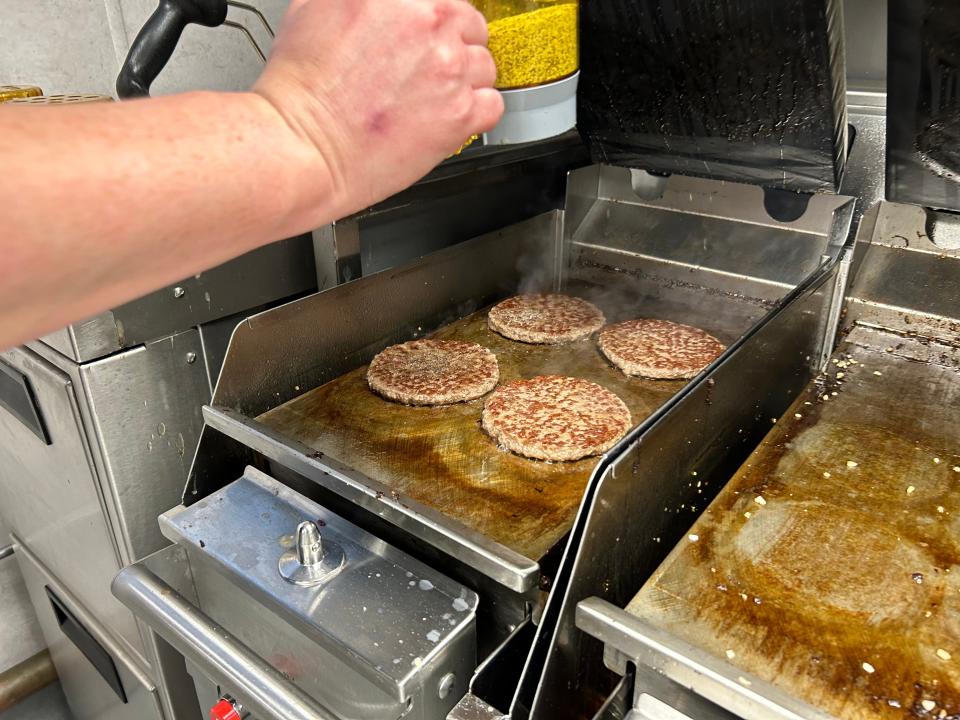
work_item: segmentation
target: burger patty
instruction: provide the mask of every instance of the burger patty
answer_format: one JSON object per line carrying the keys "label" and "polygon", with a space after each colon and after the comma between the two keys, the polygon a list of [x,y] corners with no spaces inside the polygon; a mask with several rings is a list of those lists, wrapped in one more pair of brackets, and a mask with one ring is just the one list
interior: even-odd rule
{"label": "burger patty", "polygon": [[482,416],[482,426],[500,445],[513,452],[534,459],[553,461],[571,461],[602,453],[611,448],[632,426],[630,411],[619,397],[602,386],[583,379],[556,375],[545,375],[512,382],[499,388],[486,400]]}
{"label": "burger patty", "polygon": [[408,342],[386,348],[373,359],[367,371],[367,380],[371,389],[387,399],[411,405],[442,405],[475,399],[492,390],[499,380],[499,369],[496,356],[488,349],[478,344],[460,341],[446,341],[425,339]]}
{"label": "burger patty", "polygon": [[601,331],[598,341],[600,349],[610,361],[628,375],[665,379],[683,379],[692,378],[722,353],[725,347],[721,342],[701,329],[686,325],[655,319],[635,319],[608,326]]}
{"label": "burger patty", "polygon": [[522,342],[542,344],[557,344],[575,341],[588,336],[603,326],[606,317],[595,305],[579,298],[558,294],[529,294],[511,297],[495,305],[489,312],[488,321],[490,328],[508,338]]}

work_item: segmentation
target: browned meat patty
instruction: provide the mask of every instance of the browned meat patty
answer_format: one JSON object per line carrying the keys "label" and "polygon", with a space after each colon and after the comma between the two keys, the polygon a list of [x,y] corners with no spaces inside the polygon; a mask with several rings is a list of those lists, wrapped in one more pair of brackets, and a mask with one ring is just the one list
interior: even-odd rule
{"label": "browned meat patty", "polygon": [[486,400],[482,416],[482,426],[502,446],[520,455],[541,460],[570,461],[601,453],[610,449],[632,426],[630,411],[618,396],[601,386],[583,379],[556,375],[545,375],[526,380],[518,380],[501,387]]}
{"label": "browned meat patty", "polygon": [[598,341],[600,349],[610,361],[628,375],[665,379],[681,379],[692,378],[723,352],[725,346],[703,330],[690,326],[656,319],[635,319],[611,325],[601,331]]}
{"label": "browned meat patty", "polygon": [[499,370],[496,356],[484,346],[468,342],[431,340],[427,339],[408,342],[386,348],[373,359],[368,368],[367,381],[372,390],[390,400],[412,405],[441,405],[475,399],[492,390],[499,380]]}
{"label": "browned meat patty", "polygon": [[511,339],[529,343],[546,344],[557,344],[575,341],[588,336],[603,326],[606,317],[595,305],[579,298],[558,294],[529,294],[511,297],[495,305],[489,312],[488,322],[491,329]]}

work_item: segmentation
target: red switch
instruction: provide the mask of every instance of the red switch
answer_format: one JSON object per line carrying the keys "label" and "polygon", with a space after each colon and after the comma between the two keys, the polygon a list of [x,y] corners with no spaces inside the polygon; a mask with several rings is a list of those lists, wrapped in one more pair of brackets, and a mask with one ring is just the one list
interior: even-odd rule
{"label": "red switch", "polygon": [[226,698],[222,698],[210,709],[210,720],[241,720],[241,716],[235,704],[230,700]]}

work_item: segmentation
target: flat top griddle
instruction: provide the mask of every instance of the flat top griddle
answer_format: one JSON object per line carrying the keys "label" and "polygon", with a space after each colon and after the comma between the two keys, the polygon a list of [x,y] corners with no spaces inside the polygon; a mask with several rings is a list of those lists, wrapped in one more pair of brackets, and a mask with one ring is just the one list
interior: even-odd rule
{"label": "flat top griddle", "polygon": [[827,375],[810,385],[628,606],[627,611],[833,715],[848,720],[914,717],[956,717],[960,710],[960,374],[960,350],[932,351],[920,342],[857,327],[834,356]]}
{"label": "flat top griddle", "polygon": [[[260,422],[383,483],[399,496],[408,496],[435,509],[528,558],[538,561],[569,531],[585,486],[597,462],[596,457],[573,462],[548,463],[524,458],[501,449],[479,426],[484,399],[437,408],[405,406],[382,399],[367,387],[365,365],[259,416]],[[498,357],[502,383],[539,374],[564,374],[590,379],[618,394],[628,406],[635,426],[684,386],[684,381],[645,380],[626,376],[603,359],[593,338],[575,343],[555,346],[524,344],[507,339],[488,329],[486,308],[442,328],[430,337],[476,342],[491,349]]]}

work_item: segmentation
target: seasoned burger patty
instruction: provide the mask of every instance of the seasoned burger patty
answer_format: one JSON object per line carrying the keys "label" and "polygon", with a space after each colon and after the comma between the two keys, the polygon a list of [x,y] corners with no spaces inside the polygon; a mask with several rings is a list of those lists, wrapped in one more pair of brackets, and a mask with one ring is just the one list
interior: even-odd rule
{"label": "seasoned burger patty", "polygon": [[607,389],[584,379],[554,375],[545,375],[526,380],[518,380],[501,387],[487,399],[482,415],[482,426],[500,445],[517,454],[540,460],[570,461],[601,453],[612,447],[632,426],[630,411],[621,399]]}
{"label": "seasoned burger patty", "polygon": [[496,355],[481,345],[461,341],[417,340],[386,348],[373,359],[368,368],[367,379],[371,389],[388,399],[411,405],[438,405],[454,403],[478,398],[493,389],[499,380],[499,370]]}
{"label": "seasoned burger patty", "polygon": [[627,374],[651,378],[670,379],[681,379],[692,378],[723,352],[725,346],[703,330],[690,326],[656,319],[635,319],[611,325],[601,331],[598,341],[601,351],[611,362]]}
{"label": "seasoned burger patty", "polygon": [[571,342],[588,336],[603,326],[605,318],[602,312],[594,305],[582,299],[558,294],[530,294],[511,297],[495,305],[489,312],[488,323],[491,329],[511,339],[529,343],[552,344]]}

